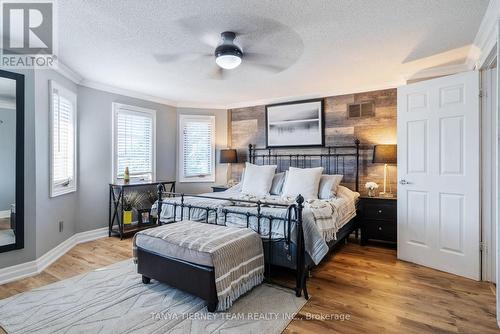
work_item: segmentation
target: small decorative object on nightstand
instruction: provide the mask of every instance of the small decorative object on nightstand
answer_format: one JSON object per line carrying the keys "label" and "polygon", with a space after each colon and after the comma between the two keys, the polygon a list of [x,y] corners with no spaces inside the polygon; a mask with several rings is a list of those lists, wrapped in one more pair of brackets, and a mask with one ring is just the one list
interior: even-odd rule
{"label": "small decorative object on nightstand", "polygon": [[375,192],[377,188],[378,190],[378,184],[374,182],[367,182],[365,185],[365,189],[369,190],[368,191],[368,196],[371,197],[375,197]]}
{"label": "small decorative object on nightstand", "polygon": [[221,192],[225,191],[230,188],[229,187],[225,185],[220,185],[216,186],[213,186],[211,187],[214,193],[215,192]]}
{"label": "small decorative object on nightstand", "polygon": [[360,211],[361,245],[365,245],[370,240],[376,240],[395,245],[397,241],[397,200],[395,197],[391,198],[373,197],[360,197]]}

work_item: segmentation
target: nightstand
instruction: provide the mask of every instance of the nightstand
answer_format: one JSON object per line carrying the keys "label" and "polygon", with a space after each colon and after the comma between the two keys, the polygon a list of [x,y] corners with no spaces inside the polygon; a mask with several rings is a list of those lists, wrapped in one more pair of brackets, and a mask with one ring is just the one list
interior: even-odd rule
{"label": "nightstand", "polygon": [[225,185],[220,185],[216,186],[213,186],[211,187],[213,192],[221,192],[225,191],[230,188],[229,187]]}
{"label": "nightstand", "polygon": [[396,245],[397,241],[397,198],[367,197],[360,197],[360,211],[361,245],[365,245],[370,240],[374,240]]}

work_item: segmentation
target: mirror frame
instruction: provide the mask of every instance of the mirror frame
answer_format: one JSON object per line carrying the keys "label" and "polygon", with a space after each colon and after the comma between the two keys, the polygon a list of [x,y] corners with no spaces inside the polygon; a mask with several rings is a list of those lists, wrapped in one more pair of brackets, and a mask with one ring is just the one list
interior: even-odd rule
{"label": "mirror frame", "polygon": [[16,229],[15,233],[16,237],[15,243],[7,245],[0,246],[0,252],[4,252],[24,248],[24,151],[25,105],[25,76],[22,74],[0,70],[0,77],[11,79],[16,81],[16,174],[15,178],[16,192],[15,196],[16,202]]}

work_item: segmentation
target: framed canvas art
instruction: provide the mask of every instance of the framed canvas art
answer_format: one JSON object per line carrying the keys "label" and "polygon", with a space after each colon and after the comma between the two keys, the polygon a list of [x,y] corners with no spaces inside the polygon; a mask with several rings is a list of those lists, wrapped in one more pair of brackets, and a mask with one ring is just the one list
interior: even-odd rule
{"label": "framed canvas art", "polygon": [[285,147],[324,146],[324,122],[323,99],[316,99],[314,100],[299,101],[269,105],[266,106],[266,133],[267,147]]}

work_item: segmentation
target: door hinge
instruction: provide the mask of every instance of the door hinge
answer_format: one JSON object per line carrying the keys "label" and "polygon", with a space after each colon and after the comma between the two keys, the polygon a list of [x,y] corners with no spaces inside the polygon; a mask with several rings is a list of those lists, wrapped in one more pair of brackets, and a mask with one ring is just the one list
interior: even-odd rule
{"label": "door hinge", "polygon": [[482,88],[480,91],[479,89],[479,96],[480,98],[485,97],[486,97],[487,94],[486,93]]}

